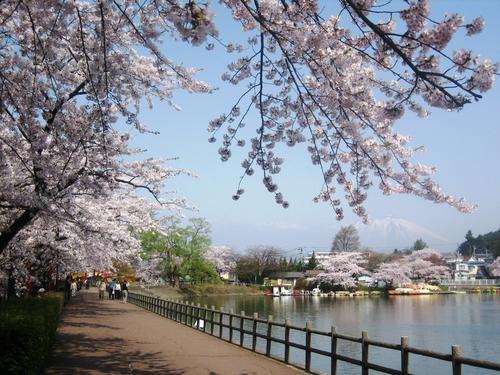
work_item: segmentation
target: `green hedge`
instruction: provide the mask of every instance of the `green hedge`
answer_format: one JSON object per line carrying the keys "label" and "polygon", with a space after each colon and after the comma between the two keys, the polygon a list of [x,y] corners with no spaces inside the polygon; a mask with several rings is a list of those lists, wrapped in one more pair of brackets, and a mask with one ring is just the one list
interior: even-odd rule
{"label": "green hedge", "polygon": [[42,298],[34,298],[12,299],[0,303],[0,374],[38,374],[42,373],[55,338],[55,334],[64,301],[64,293],[52,293]]}

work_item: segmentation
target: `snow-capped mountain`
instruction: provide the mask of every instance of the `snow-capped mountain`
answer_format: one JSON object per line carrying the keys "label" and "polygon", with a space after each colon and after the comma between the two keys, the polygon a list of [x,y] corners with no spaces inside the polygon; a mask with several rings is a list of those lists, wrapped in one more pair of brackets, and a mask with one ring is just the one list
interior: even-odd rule
{"label": "snow-capped mountain", "polygon": [[401,249],[411,247],[418,238],[422,239],[432,248],[438,250],[447,251],[453,248],[455,244],[450,240],[430,230],[415,223],[401,218],[390,217],[386,217],[381,219],[374,219],[367,225],[360,223],[356,223],[362,245],[377,251],[391,251],[396,248]]}

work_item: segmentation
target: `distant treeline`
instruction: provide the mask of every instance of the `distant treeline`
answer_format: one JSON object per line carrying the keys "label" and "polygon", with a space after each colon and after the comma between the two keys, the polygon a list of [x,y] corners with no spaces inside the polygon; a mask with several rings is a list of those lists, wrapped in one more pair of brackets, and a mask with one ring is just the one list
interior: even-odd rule
{"label": "distant treeline", "polygon": [[465,241],[459,245],[458,249],[461,255],[466,256],[471,256],[473,253],[473,251],[481,253],[488,251],[492,253],[494,257],[500,256],[500,228],[499,230],[490,232],[485,234],[479,235],[475,237],[470,230],[466,233],[465,237]]}

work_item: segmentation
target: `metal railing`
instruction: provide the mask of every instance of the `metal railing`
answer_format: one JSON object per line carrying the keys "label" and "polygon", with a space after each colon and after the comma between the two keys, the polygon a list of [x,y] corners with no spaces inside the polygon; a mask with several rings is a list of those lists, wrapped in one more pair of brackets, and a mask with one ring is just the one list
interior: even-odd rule
{"label": "metal railing", "polygon": [[[209,308],[198,304],[162,299],[155,297],[134,293],[129,293],[129,301],[140,307],[162,316],[244,348],[267,356],[309,372],[313,372],[312,359],[314,354],[329,358],[330,362],[330,374],[338,374],[338,362],[346,362],[361,367],[361,375],[367,375],[371,369],[386,374],[406,375],[410,374],[409,370],[410,354],[450,362],[452,375],[462,375],[462,365],[470,366],[476,368],[500,371],[500,363],[464,357],[459,345],[452,345],[450,354],[421,349],[409,346],[409,340],[407,336],[402,337],[399,344],[388,343],[369,339],[367,331],[363,331],[361,337],[356,337],[338,333],[334,327],[328,332],[313,329],[311,323],[307,322],[305,327],[291,325],[289,321],[277,322],[270,315],[267,320],[259,318],[257,312],[248,317],[243,310],[240,314],[234,314],[232,310],[226,313],[222,307],[218,310],[213,306]],[[370,362],[369,355],[371,346],[399,352],[400,360],[400,366],[393,368]],[[361,345],[361,360],[338,352],[339,339]],[[290,352],[291,347],[303,352],[304,365],[290,362]],[[282,355],[271,355],[273,343],[281,344],[284,348]],[[314,336],[328,339],[328,345],[323,341],[322,349],[312,344]],[[293,332],[302,332],[302,342],[296,342],[291,339]],[[257,343],[258,338],[263,340],[265,345],[259,350]],[[280,337],[274,336],[277,327],[282,330]]]}
{"label": "metal railing", "polygon": [[489,279],[467,280],[455,280],[449,279],[451,280],[442,280],[440,284],[442,285],[451,286],[496,286],[496,285],[500,286],[500,279]]}

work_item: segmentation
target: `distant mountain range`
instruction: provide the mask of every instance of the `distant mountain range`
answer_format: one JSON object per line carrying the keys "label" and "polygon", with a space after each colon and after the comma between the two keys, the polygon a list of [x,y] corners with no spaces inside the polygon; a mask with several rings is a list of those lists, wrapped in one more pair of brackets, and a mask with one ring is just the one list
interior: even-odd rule
{"label": "distant mountain range", "polygon": [[367,225],[360,223],[355,224],[360,236],[360,240],[362,245],[376,251],[390,252],[397,248],[399,250],[413,246],[414,242],[419,238],[423,240],[432,248],[439,251],[449,251],[456,247],[454,242],[436,233],[413,222],[401,218],[389,217],[378,219],[374,219]]}

